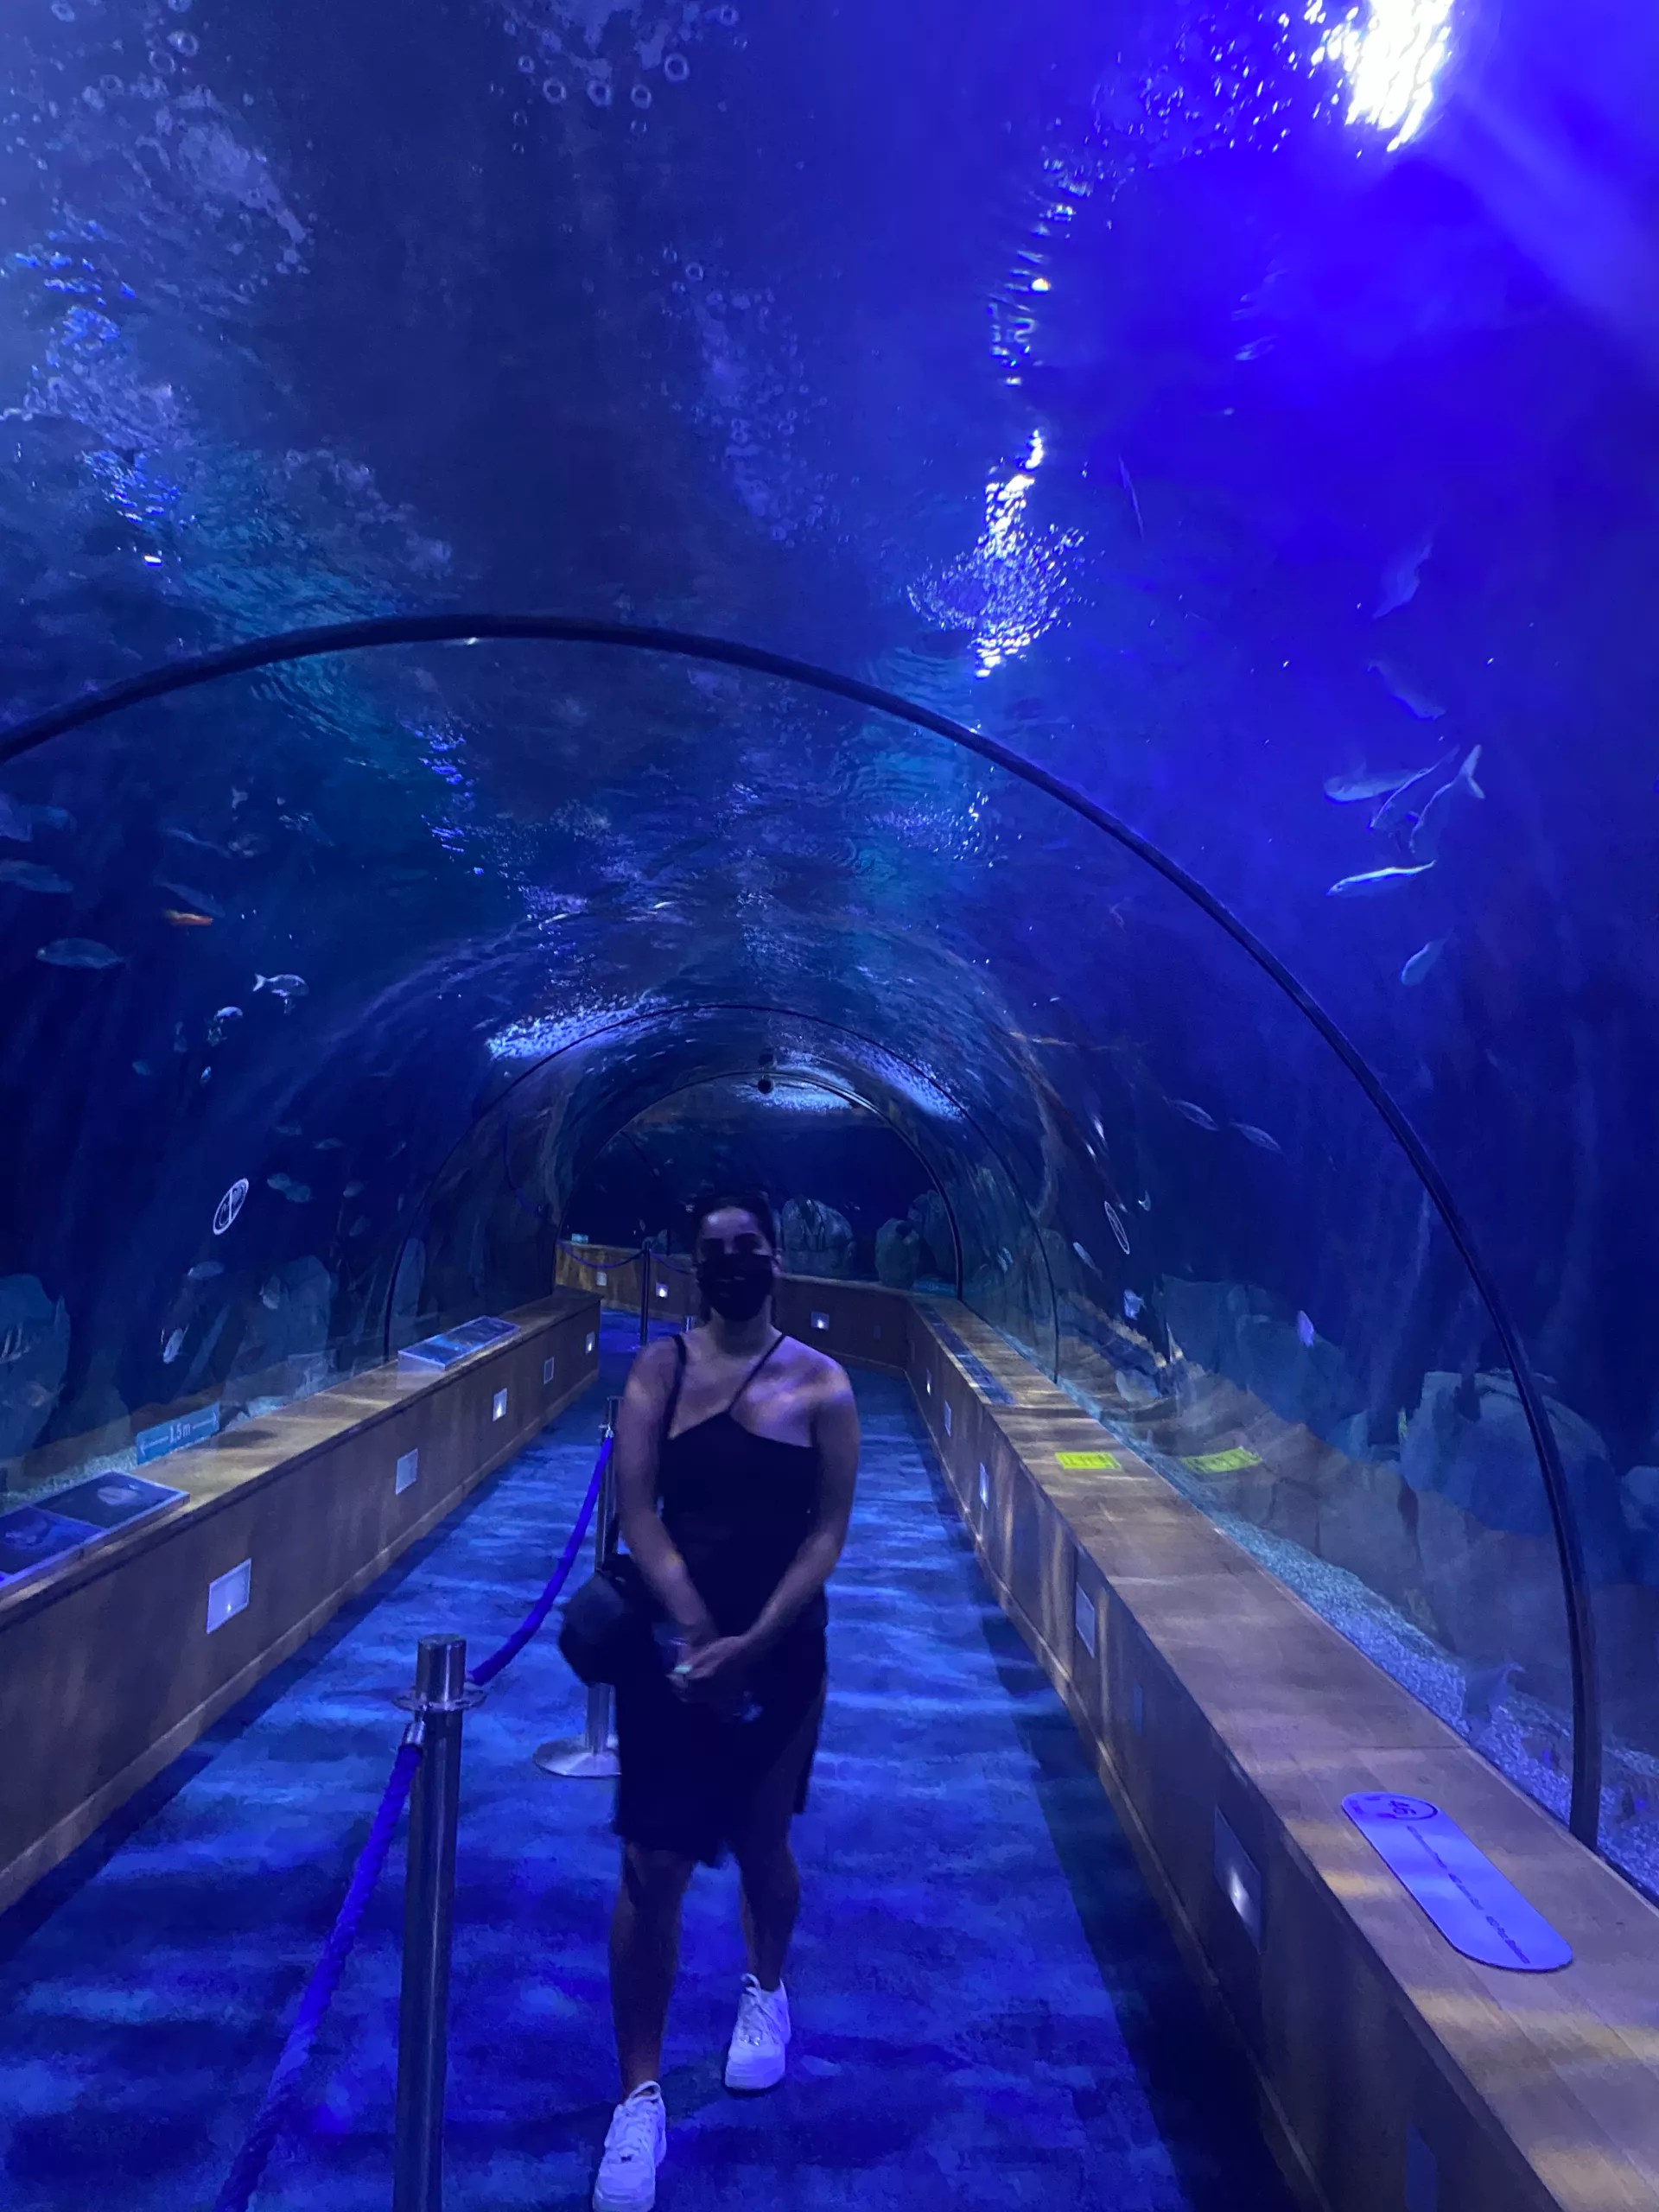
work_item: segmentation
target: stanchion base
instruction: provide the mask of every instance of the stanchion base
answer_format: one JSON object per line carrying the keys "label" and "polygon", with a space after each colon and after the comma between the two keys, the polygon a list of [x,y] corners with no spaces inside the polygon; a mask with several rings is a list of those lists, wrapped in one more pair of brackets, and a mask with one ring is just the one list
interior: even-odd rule
{"label": "stanchion base", "polygon": [[615,1778],[620,1770],[614,1742],[602,1751],[590,1751],[583,1738],[552,1741],[539,1747],[534,1756],[534,1764],[543,1772],[563,1778]]}

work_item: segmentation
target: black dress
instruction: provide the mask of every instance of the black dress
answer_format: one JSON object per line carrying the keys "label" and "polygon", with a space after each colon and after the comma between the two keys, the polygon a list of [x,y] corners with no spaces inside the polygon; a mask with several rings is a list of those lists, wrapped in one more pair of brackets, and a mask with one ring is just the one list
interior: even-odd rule
{"label": "black dress", "polygon": [[[827,1601],[820,1591],[748,1671],[742,1718],[681,1699],[659,1667],[647,1666],[617,1686],[616,1712],[620,1771],[613,1827],[627,1842],[719,1865],[733,1837],[741,1834],[768,1789],[790,1790],[792,1810],[804,1811],[825,1690]],[[683,1339],[675,1338],[677,1369],[658,1459],[660,1516],[721,1637],[742,1634],[753,1625],[816,1524],[819,1512],[820,1471],[817,1448],[759,1436],[735,1418],[735,1408],[756,1376],[785,1340],[782,1334],[750,1370],[726,1408],[674,1436],[671,1433],[687,1363]]]}

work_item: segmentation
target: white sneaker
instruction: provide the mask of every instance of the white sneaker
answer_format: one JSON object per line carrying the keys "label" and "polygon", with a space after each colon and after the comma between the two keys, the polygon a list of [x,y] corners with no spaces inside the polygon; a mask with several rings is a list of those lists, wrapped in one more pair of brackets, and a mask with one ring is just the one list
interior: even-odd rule
{"label": "white sneaker", "polygon": [[652,2212],[656,2198],[656,2170],[664,2156],[666,2134],[665,2113],[659,2085],[654,2082],[643,2085],[616,2107],[607,2133],[592,2198],[594,2212]]}
{"label": "white sneaker", "polygon": [[788,2003],[782,1984],[774,1993],[765,1992],[753,1974],[744,1974],[738,2018],[729,2048],[724,2078],[728,2088],[742,2091],[767,2090],[782,2080],[785,2070],[785,2050],[791,2034]]}

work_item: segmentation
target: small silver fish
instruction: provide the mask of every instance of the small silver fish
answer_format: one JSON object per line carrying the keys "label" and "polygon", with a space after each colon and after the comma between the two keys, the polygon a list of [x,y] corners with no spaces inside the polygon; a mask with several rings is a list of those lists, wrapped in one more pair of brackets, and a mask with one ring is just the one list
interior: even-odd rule
{"label": "small silver fish", "polygon": [[235,1024],[245,1019],[243,1011],[238,1006],[230,1005],[218,1009],[208,1026],[206,1033],[207,1042],[212,1046],[221,1042]]}
{"label": "small silver fish", "polygon": [[162,830],[162,836],[219,857],[229,857],[225,847],[178,825],[164,824]]}
{"label": "small silver fish", "polygon": [[356,1237],[365,1232],[371,1225],[369,1217],[360,1216],[349,1225],[346,1233],[349,1236]]}
{"label": "small silver fish", "polygon": [[1149,1193],[1142,1193],[1136,1201],[1137,1208],[1145,1212],[1149,1212],[1152,1209],[1152,1200]]}
{"label": "small silver fish", "polygon": [[162,889],[179,900],[182,906],[215,919],[224,918],[226,911],[222,905],[211,896],[190,887],[158,876],[154,879],[156,887]]}
{"label": "small silver fish", "polygon": [[309,1185],[292,1181],[287,1186],[283,1194],[290,1204],[302,1205],[309,1203],[313,1195]]}
{"label": "small silver fish", "polygon": [[279,1135],[288,1137],[298,1137],[302,1133],[302,1126],[296,1122],[286,1122],[274,1125],[274,1133]]}
{"label": "small silver fish", "polygon": [[1201,1129],[1211,1132],[1216,1131],[1218,1126],[1215,1119],[1203,1108],[1189,1101],[1177,1099],[1171,1102],[1176,1110]]}
{"label": "small silver fish", "polygon": [[1274,1154],[1281,1154],[1282,1147],[1270,1134],[1255,1125],[1234,1124],[1236,1130],[1260,1150]]}
{"label": "small silver fish", "polygon": [[315,1141],[312,1148],[317,1152],[330,1152],[344,1148],[344,1141],[335,1137],[329,1137]]}
{"label": "small silver fish", "polygon": [[1391,866],[1342,879],[1330,887],[1326,895],[1332,897],[1354,897],[1375,895],[1427,872],[1432,861],[1409,866]]}
{"label": "small silver fish", "polygon": [[30,862],[8,860],[0,862],[0,881],[42,894],[69,894],[73,890],[73,885],[53,870]]}
{"label": "small silver fish", "polygon": [[1130,1253],[1131,1247],[1126,1224],[1120,1211],[1109,1200],[1103,1200],[1104,1211],[1116,1238],[1126,1256]]}
{"label": "small silver fish", "polygon": [[1376,675],[1392,696],[1420,719],[1440,719],[1445,713],[1445,707],[1417,687],[1389,662],[1374,660],[1368,664],[1369,670]]}
{"label": "small silver fish", "polygon": [[346,1183],[342,1191],[342,1198],[350,1199],[361,1194],[365,1186],[363,1182],[354,1179]]}
{"label": "small silver fish", "polygon": [[1392,792],[1387,796],[1371,817],[1370,828],[1378,835],[1392,835],[1405,829],[1416,818],[1430,793],[1452,772],[1456,765],[1457,753],[1453,747],[1428,766],[1411,774]]}
{"label": "small silver fish", "polygon": [[182,1020],[175,1023],[172,1049],[175,1054],[187,1054],[189,1050],[188,1033]]}
{"label": "small silver fish", "polygon": [[147,1077],[153,1076],[154,1071],[149,1063],[142,1060],[134,1060],[131,1065],[136,1074]]}
{"label": "small silver fish", "polygon": [[1437,963],[1446,942],[1445,938],[1430,941],[1405,962],[1399,978],[1402,984],[1411,986],[1420,985]]}
{"label": "small silver fish", "polygon": [[216,1261],[208,1261],[194,1265],[187,1273],[186,1281],[198,1282],[212,1280],[223,1274],[225,1271],[223,1265]]}
{"label": "small silver fish", "polygon": [[285,1194],[292,1186],[291,1179],[285,1173],[278,1173],[266,1178],[267,1187],[281,1194]]}
{"label": "small silver fish", "polygon": [[1343,805],[1388,796],[1414,779],[1419,772],[1403,770],[1377,772],[1369,772],[1361,765],[1348,773],[1327,778],[1323,787],[1328,799]]}
{"label": "small silver fish", "polygon": [[1299,1339],[1306,1349],[1313,1349],[1316,1341],[1316,1331],[1309,1316],[1303,1311],[1299,1311],[1296,1319],[1296,1325]]}
{"label": "small silver fish", "polygon": [[1122,1295],[1122,1303],[1125,1317],[1132,1320],[1139,1317],[1144,1308],[1144,1300],[1134,1290],[1126,1288]]}
{"label": "small silver fish", "polygon": [[103,970],[126,963],[126,957],[99,942],[83,938],[66,938],[54,941],[37,950],[36,958],[48,964],[60,967],[91,970]]}
{"label": "small silver fish", "polygon": [[213,1071],[211,1065],[203,1066],[199,1080],[199,1086],[205,1086],[211,1081]]}
{"label": "small silver fish", "polygon": [[1382,574],[1382,591],[1372,619],[1379,620],[1410,602],[1420,588],[1420,571],[1433,552],[1435,534],[1433,527],[1423,531],[1389,563]]}
{"label": "small silver fish", "polygon": [[255,991],[269,988],[274,996],[283,1002],[285,1011],[291,1009],[292,1001],[308,994],[308,985],[304,978],[296,974],[285,974],[270,976],[256,974]]}
{"label": "small silver fish", "polygon": [[1071,1247],[1080,1260],[1094,1272],[1099,1272],[1096,1263],[1084,1247],[1074,1239]]}
{"label": "small silver fish", "polygon": [[0,793],[0,836],[12,842],[33,842],[33,824],[27,811],[3,793]]}
{"label": "small silver fish", "polygon": [[183,1328],[175,1328],[164,1339],[162,1347],[161,1355],[163,1363],[171,1364],[176,1361],[182,1349],[187,1333]]}
{"label": "small silver fish", "polygon": [[1439,789],[1428,798],[1411,834],[1410,849],[1413,858],[1429,864],[1438,858],[1440,842],[1449,821],[1451,810],[1459,796],[1483,800],[1485,794],[1473,776],[1483,748],[1477,744],[1465,760],[1456,777]]}
{"label": "small silver fish", "polygon": [[14,1363],[23,1357],[29,1343],[28,1332],[23,1324],[15,1324],[0,1335],[0,1364]]}

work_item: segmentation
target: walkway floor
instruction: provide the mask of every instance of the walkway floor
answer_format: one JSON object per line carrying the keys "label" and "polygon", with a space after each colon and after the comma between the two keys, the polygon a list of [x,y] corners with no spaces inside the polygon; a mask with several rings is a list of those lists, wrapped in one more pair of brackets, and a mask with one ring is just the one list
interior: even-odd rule
{"label": "walkway floor", "polygon": [[[789,1980],[798,2026],[791,2080],[768,2099],[733,2100],[719,2079],[742,1962],[732,1871],[700,1874],[688,1905],[684,1967],[665,2067],[671,2136],[658,2198],[664,2212],[925,2212],[1075,2206],[1132,2212],[1287,2212],[1288,2200],[1256,2133],[1241,2068],[1208,2027],[1064,1711],[981,1581],[906,1390],[892,1380],[859,1376],[867,1458],[854,1534],[832,1591],[831,1699],[810,1808],[797,1827],[807,1898]],[[607,1381],[0,1923],[0,2198],[10,2212],[204,2212],[252,2113],[384,1781],[400,1730],[389,1694],[407,1682],[420,1633],[464,1631],[481,1655],[518,1621],[569,1526],[624,1352],[607,1338]],[[581,1697],[548,1634],[518,1662],[467,1724],[452,2048],[447,2212],[573,2212],[585,2203],[613,2093],[604,1940],[615,1870],[607,1785],[550,1781],[529,1764],[537,1743],[577,1729]],[[298,2131],[278,2148],[255,2212],[383,2212],[388,2201],[401,1854],[395,1852],[314,2063]]]}

